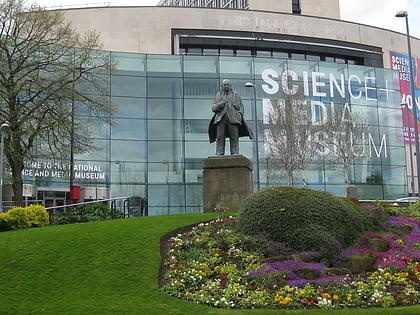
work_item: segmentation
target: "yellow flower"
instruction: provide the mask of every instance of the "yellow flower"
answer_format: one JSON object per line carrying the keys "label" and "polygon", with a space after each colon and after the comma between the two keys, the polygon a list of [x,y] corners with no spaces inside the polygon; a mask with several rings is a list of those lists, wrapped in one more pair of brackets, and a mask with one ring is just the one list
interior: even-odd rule
{"label": "yellow flower", "polygon": [[339,299],[339,296],[335,294],[333,296],[333,300],[336,301],[340,300]]}
{"label": "yellow flower", "polygon": [[274,300],[276,303],[281,303],[279,302],[283,301],[284,297],[278,294],[277,293]]}
{"label": "yellow flower", "polygon": [[331,295],[328,293],[324,293],[323,292],[322,297],[327,299],[331,299]]}
{"label": "yellow flower", "polygon": [[292,301],[293,300],[289,297],[287,297],[281,302],[280,303],[280,304],[285,305],[289,305]]}

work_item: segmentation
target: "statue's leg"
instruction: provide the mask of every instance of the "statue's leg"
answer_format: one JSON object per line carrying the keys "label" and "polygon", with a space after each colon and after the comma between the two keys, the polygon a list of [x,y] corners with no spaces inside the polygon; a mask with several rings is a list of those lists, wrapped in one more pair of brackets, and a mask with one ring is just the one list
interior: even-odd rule
{"label": "statue's leg", "polygon": [[225,115],[217,125],[217,129],[216,148],[216,155],[224,155],[225,151],[225,137],[226,121],[226,117]]}
{"label": "statue's leg", "polygon": [[230,151],[231,155],[238,155],[239,153],[239,126],[236,124],[229,124],[229,128],[228,126],[229,131],[230,147]]}

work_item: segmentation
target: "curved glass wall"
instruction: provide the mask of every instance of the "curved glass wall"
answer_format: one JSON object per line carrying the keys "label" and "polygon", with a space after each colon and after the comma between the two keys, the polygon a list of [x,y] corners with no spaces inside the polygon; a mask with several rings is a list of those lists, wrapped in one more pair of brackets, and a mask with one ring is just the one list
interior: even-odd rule
{"label": "curved glass wall", "polygon": [[[349,184],[357,188],[358,199],[393,199],[407,194],[405,149],[403,136],[398,74],[391,70],[351,65],[299,60],[243,57],[150,55],[119,53],[109,53],[118,63],[109,75],[110,99],[119,108],[112,119],[114,123],[91,131],[99,151],[77,155],[75,165],[80,165],[79,175],[74,182],[83,187],[109,188],[111,197],[127,196],[140,198],[146,202],[149,215],[202,212],[202,160],[215,154],[215,143],[209,144],[207,129],[212,115],[211,105],[223,79],[230,79],[234,90],[240,92],[245,108],[245,117],[251,130],[258,128],[258,150],[259,162],[255,160],[255,142],[247,138],[240,138],[240,153],[254,162],[254,170],[259,169],[261,188],[273,185],[286,185],[288,181],[282,169],[273,170],[268,162],[266,136],[269,125],[265,118],[275,103],[291,94],[294,86],[300,87],[312,124],[319,122],[331,104],[346,104],[352,113],[356,113],[367,122],[361,154],[352,160],[348,171]],[[334,159],[333,153],[321,149],[304,172],[309,188],[327,191],[340,196],[346,195],[342,164],[339,159]],[[67,179],[33,172],[33,163],[28,163],[24,175],[25,183],[46,187],[67,187]],[[302,186],[302,180],[298,170],[293,173],[293,185]],[[244,86],[247,81],[255,84],[255,89]]]}

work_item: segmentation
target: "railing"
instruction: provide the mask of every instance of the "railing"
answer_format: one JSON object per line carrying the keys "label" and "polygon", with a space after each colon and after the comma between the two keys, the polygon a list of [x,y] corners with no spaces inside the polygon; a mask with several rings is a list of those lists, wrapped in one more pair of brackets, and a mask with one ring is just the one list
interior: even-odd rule
{"label": "railing", "polygon": [[59,209],[65,208],[63,209],[72,208],[78,206],[89,204],[100,203],[107,202],[111,201],[110,202],[117,200],[129,199],[131,197],[127,196],[123,196],[125,197],[116,197],[112,198],[104,199],[97,200],[84,202],[74,203],[58,206],[46,207],[46,208],[47,211]]}
{"label": "railing", "polygon": [[[84,214],[82,207],[91,204],[106,203],[110,206],[111,210],[111,218],[114,219],[123,215],[124,219],[130,217],[130,206],[129,202],[130,196],[124,196],[122,197],[117,197],[90,201],[73,203],[57,206],[46,207],[45,209],[48,211],[50,218],[50,222],[55,222],[56,219],[67,215],[69,211],[75,208],[80,207],[80,214],[82,218]],[[118,207],[117,205],[117,201],[122,201]],[[120,213],[120,215],[117,214]]]}

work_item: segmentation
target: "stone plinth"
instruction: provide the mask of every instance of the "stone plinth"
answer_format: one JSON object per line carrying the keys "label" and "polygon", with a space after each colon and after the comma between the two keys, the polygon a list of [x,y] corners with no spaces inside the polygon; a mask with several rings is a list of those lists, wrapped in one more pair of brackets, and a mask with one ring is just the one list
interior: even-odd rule
{"label": "stone plinth", "polygon": [[214,212],[216,208],[226,207],[231,211],[239,210],[240,203],[249,195],[253,192],[252,163],[249,159],[241,155],[232,155],[230,156],[218,156],[206,158],[203,162],[203,202],[204,212]]}

